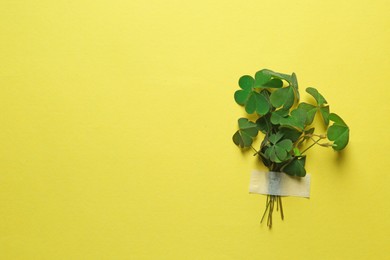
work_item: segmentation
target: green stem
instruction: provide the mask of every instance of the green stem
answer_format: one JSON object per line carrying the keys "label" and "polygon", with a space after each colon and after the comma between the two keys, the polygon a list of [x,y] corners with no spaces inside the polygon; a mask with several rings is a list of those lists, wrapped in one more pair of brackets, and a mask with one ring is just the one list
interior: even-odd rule
{"label": "green stem", "polygon": [[[268,211],[267,221],[267,225],[270,230],[272,227],[272,218],[275,207],[275,202],[276,204],[276,211],[280,210],[281,215],[281,219],[284,220],[284,216],[281,196],[277,195],[267,195],[266,203],[266,207],[261,219],[260,223],[262,223],[266,214],[267,214]],[[276,165],[272,164],[269,168],[269,171],[278,171],[281,170],[277,168]]]}
{"label": "green stem", "polygon": [[312,144],[303,151],[300,153],[303,154],[304,153],[318,143],[322,138],[319,138],[319,139],[315,141],[313,139],[314,143]]}

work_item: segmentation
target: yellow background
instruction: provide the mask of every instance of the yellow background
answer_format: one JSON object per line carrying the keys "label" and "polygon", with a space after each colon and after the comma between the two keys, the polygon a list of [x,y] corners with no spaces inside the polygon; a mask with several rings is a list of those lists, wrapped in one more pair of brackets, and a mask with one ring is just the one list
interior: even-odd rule
{"label": "yellow background", "polygon": [[[385,259],[389,254],[390,213],[389,132],[390,5],[388,1],[205,1],[130,1],[0,0],[0,259]],[[249,174],[252,168],[264,169],[250,153],[243,153],[230,141],[239,117],[243,115],[243,109],[234,103],[233,96],[239,76],[254,73],[263,67],[286,73],[296,72],[304,100],[306,87],[316,86],[331,105],[331,110],[341,115],[351,127],[350,145],[340,157],[330,149],[319,147],[308,152],[307,169],[312,175],[311,199],[284,198],[285,222],[276,217],[272,231],[259,222],[265,204],[263,195],[248,195]]]}

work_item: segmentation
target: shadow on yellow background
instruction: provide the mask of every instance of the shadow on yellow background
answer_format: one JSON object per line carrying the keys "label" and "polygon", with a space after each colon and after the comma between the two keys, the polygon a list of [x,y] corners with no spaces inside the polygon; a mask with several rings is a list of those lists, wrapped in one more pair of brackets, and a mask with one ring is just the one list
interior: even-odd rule
{"label": "shadow on yellow background", "polygon": [[[388,127],[390,113],[388,79],[390,48],[390,9],[387,1],[140,1],[20,1],[2,0],[0,7],[0,259],[343,259],[386,259],[390,226],[389,216]],[[239,76],[253,74],[263,67],[287,73],[296,72],[302,90],[310,85],[318,88],[331,105],[331,110],[340,114],[351,127],[350,147],[340,156],[331,150],[317,148],[308,153],[307,168],[312,175],[311,199],[285,198],[284,203],[286,220],[275,219],[272,231],[259,222],[265,202],[264,196],[248,194],[249,172],[262,167],[250,153],[241,153],[231,140],[238,119],[244,111],[232,100]]]}

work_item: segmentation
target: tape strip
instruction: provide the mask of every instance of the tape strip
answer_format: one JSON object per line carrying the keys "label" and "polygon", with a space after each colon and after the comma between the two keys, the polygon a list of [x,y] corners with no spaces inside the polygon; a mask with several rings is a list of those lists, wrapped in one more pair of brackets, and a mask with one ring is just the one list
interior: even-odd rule
{"label": "tape strip", "polygon": [[271,195],[290,196],[303,197],[310,198],[310,175],[308,174],[304,177],[293,177],[281,172],[263,172],[254,170],[251,175],[249,188],[249,192],[252,193]]}

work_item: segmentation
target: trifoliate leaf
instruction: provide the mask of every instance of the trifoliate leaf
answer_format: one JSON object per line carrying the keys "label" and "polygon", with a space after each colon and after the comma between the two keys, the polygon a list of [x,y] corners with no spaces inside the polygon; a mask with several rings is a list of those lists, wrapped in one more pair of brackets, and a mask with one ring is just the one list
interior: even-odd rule
{"label": "trifoliate leaf", "polygon": [[257,124],[248,120],[248,119],[244,118],[240,118],[238,121],[239,129],[233,136],[233,142],[237,145],[241,147],[241,148],[248,147],[253,143],[253,139],[257,136],[258,132]]}
{"label": "trifoliate leaf", "polygon": [[308,125],[312,124],[313,121],[316,113],[318,110],[318,108],[316,106],[303,102],[299,104],[298,108],[300,108],[306,111],[307,114],[306,123]]}
{"label": "trifoliate leaf", "polygon": [[319,106],[321,106],[325,104],[327,104],[327,102],[323,96],[317,91],[317,89],[310,87],[306,89],[306,92],[313,96],[313,97],[316,101]]}
{"label": "trifoliate leaf", "polygon": [[292,106],[294,102],[294,91],[292,87],[288,87],[284,88],[281,88],[276,90],[272,93],[270,97],[270,101],[273,107],[278,108],[282,106],[283,106],[284,109],[290,109]]}
{"label": "trifoliate leaf", "polygon": [[318,110],[320,112],[325,125],[327,126],[329,123],[329,118],[328,120],[329,112],[329,106],[317,107],[303,102],[299,104],[298,108],[302,108],[303,109],[307,112],[307,116],[306,125],[311,125]]}
{"label": "trifoliate leaf", "polygon": [[254,90],[254,84],[255,80],[250,76],[246,75],[239,78],[239,85],[241,89],[236,91],[234,95],[234,98],[237,103],[244,106],[247,113],[250,114],[256,112],[261,115],[267,114],[270,109],[268,98],[268,93],[263,93],[265,92],[259,93]]}
{"label": "trifoliate leaf", "polygon": [[334,142],[333,150],[339,151],[345,148],[349,141],[349,128],[345,123],[337,114],[332,113],[329,115],[329,119],[335,123],[327,129],[327,136],[329,140]]}
{"label": "trifoliate leaf", "polygon": [[293,145],[292,141],[288,139],[281,139],[284,135],[279,132],[275,134],[274,134],[269,137],[270,145],[265,154],[272,162],[280,163],[288,158],[290,158],[290,154],[289,153],[292,149]]}
{"label": "trifoliate leaf", "polygon": [[282,171],[289,175],[294,176],[303,177],[306,175],[305,164],[306,157],[304,156],[302,157],[296,157],[288,164],[282,168]]}
{"label": "trifoliate leaf", "polygon": [[293,88],[297,101],[299,101],[300,97],[298,89],[298,81],[295,73],[292,73],[292,75],[285,74],[276,72],[266,69],[265,69],[261,71],[263,74],[268,75],[274,78],[276,78],[287,81],[292,88]]}
{"label": "trifoliate leaf", "polygon": [[251,76],[247,75],[245,75],[240,78],[238,83],[241,89],[242,90],[237,90],[234,95],[235,101],[240,105],[245,105],[250,97],[251,94],[253,90],[254,80]]}

